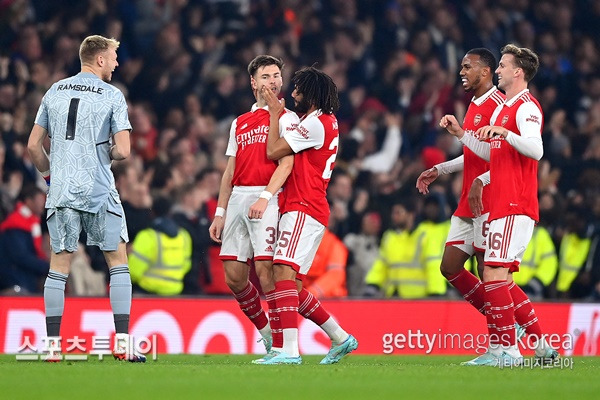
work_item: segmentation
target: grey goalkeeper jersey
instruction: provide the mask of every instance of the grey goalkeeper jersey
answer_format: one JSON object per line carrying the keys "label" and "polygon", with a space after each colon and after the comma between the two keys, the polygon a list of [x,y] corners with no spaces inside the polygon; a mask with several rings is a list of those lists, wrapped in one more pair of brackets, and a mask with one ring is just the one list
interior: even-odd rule
{"label": "grey goalkeeper jersey", "polygon": [[46,203],[46,208],[65,207],[93,213],[97,212],[106,201],[109,195],[120,202],[110,165],[109,150],[113,140],[112,135],[123,130],[131,130],[125,98],[120,90],[91,73],[80,73],[74,76],[55,83],[47,92],[43,98],[36,117],[35,123],[46,129],[51,140],[50,157],[51,183]]}

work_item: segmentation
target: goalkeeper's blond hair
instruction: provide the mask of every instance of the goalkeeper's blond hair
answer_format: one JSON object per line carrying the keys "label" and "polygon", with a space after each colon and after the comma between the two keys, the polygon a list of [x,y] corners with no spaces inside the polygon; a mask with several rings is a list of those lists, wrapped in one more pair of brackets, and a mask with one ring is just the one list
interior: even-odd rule
{"label": "goalkeeper's blond hair", "polygon": [[104,52],[111,48],[118,49],[120,42],[113,38],[108,38],[98,35],[92,35],[85,38],[80,46],[79,53],[80,60],[82,65],[86,64],[90,64],[94,62],[95,57],[100,53]]}

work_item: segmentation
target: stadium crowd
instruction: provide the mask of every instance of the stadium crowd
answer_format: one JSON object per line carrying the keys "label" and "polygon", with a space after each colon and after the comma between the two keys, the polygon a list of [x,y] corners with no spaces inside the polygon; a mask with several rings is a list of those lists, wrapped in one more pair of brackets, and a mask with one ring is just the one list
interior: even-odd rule
{"label": "stadium crowd", "polygon": [[[431,272],[425,296],[452,296],[437,268],[445,239],[444,229],[461,193],[461,174],[441,176],[431,187],[427,198],[418,194],[414,184],[421,171],[462,154],[462,145],[437,125],[443,114],[454,114],[461,120],[472,95],[463,91],[458,73],[464,52],[476,47],[488,48],[499,58],[500,48],[508,42],[530,48],[539,53],[541,67],[529,87],[544,108],[544,155],[539,168],[540,222],[522,264],[522,277],[515,280],[536,300],[544,297],[600,301],[600,38],[600,2],[589,0],[468,0],[313,0],[309,1],[241,0],[64,0],[56,3],[42,0],[0,0],[0,288],[5,293],[39,293],[48,267],[48,250],[43,214],[34,185],[46,189],[25,148],[41,97],[54,82],[79,72],[78,46],[86,35],[99,34],[119,40],[119,65],[111,81],[126,95],[132,128],[132,157],[112,165],[124,207],[132,245],[137,233],[151,227],[152,201],[170,202],[172,219],[189,232],[192,242],[191,268],[185,278],[182,293],[188,295],[229,293],[224,281],[218,246],[211,242],[207,231],[215,211],[221,176],[227,162],[225,153],[231,121],[254,104],[246,67],[257,54],[269,54],[285,60],[283,96],[291,105],[289,78],[299,67],[315,64],[334,78],[339,90],[341,107],[338,114],[341,143],[328,194],[332,212],[329,229],[347,247],[346,274],[329,273],[336,282],[320,281],[320,288],[337,285],[331,292],[353,296],[402,295],[402,289],[385,293],[386,272],[372,272],[371,267],[391,249],[379,244],[386,229],[422,230],[440,244],[423,258],[421,268]],[[107,285],[97,284],[105,268],[100,251],[82,246],[68,287],[73,294],[104,294]],[[328,273],[326,256],[321,256],[319,272]],[[339,258],[332,264],[339,270]]]}

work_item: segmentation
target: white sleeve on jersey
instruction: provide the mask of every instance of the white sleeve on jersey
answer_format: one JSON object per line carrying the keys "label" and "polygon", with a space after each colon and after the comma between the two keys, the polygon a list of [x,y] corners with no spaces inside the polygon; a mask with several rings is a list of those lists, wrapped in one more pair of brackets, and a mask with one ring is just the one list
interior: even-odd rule
{"label": "white sleeve on jersey", "polygon": [[464,155],[459,156],[453,159],[433,166],[437,169],[439,175],[444,175],[464,170]]}
{"label": "white sleeve on jersey", "polygon": [[504,104],[505,103],[501,103],[494,109],[494,113],[493,111],[491,118],[490,116],[490,125],[495,125],[495,122],[499,114],[503,108]]}
{"label": "white sleeve on jersey", "polygon": [[466,146],[478,156],[486,161],[490,161],[490,144],[487,142],[482,142],[477,139],[472,135],[466,132],[459,141]]}
{"label": "white sleeve on jersey", "polygon": [[286,109],[286,112],[280,117],[279,122],[279,129],[280,137],[282,137],[288,132],[295,128],[293,127],[300,122],[299,118],[296,113]]}
{"label": "white sleeve on jersey", "polygon": [[285,133],[284,138],[287,142],[292,150],[296,153],[310,148],[314,148],[318,149],[322,147],[325,139],[325,130],[321,121],[315,116],[309,116],[303,120],[292,129],[286,132]]}
{"label": "white sleeve on jersey", "polygon": [[506,141],[520,153],[525,156],[539,161],[543,155],[543,144],[541,136],[542,126],[542,113],[535,103],[531,102],[526,102],[521,105],[517,111],[516,116],[516,121],[520,136],[510,131],[506,137]]}
{"label": "white sleeve on jersey", "polygon": [[230,130],[228,144],[225,155],[235,157],[237,153],[238,145],[237,147],[237,142],[235,136],[235,134],[237,126],[237,118],[232,122]]}
{"label": "white sleeve on jersey", "polygon": [[483,186],[490,184],[491,180],[491,176],[490,171],[486,171],[486,172],[478,176],[476,179],[479,179],[483,184]]}

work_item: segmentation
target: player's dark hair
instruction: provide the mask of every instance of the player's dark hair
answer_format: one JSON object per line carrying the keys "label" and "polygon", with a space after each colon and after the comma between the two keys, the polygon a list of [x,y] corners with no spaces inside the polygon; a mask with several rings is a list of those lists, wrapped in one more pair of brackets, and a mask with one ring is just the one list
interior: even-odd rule
{"label": "player's dark hair", "polygon": [[306,67],[297,71],[292,78],[292,84],[294,85],[296,92],[303,95],[308,104],[314,106],[318,109],[321,109],[324,114],[331,114],[335,112],[339,109],[339,100],[337,87],[330,76],[319,70],[313,67]]}
{"label": "player's dark hair", "polygon": [[247,69],[250,76],[254,77],[254,76],[258,69],[266,66],[275,65],[282,71],[284,67],[284,63],[282,59],[273,56],[267,55],[259,55],[252,60],[249,64]]}
{"label": "player's dark hair", "polygon": [[470,50],[465,54],[470,55],[474,55],[479,56],[481,65],[485,67],[489,67],[492,73],[493,74],[497,67],[497,62],[495,57],[491,51],[485,48],[475,48]]}
{"label": "player's dark hair", "polygon": [[523,70],[526,82],[530,82],[536,74],[539,67],[539,59],[536,53],[531,50],[527,48],[521,48],[517,46],[512,44],[508,44],[501,49],[501,54],[511,54],[514,56],[514,60],[515,66]]}

